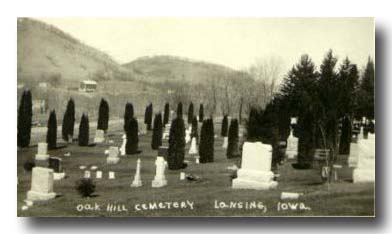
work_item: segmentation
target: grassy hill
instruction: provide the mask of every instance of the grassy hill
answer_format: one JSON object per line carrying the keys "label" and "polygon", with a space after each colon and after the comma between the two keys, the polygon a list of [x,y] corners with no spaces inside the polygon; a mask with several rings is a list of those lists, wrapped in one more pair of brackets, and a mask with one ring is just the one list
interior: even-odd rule
{"label": "grassy hill", "polygon": [[59,77],[63,80],[68,80],[99,79],[127,78],[126,71],[108,55],[83,43],[55,27],[45,23],[29,18],[19,18],[17,24],[17,45],[18,67],[18,79],[48,80]]}
{"label": "grassy hill", "polygon": [[142,57],[123,65],[123,67],[128,68],[132,72],[145,81],[159,82],[168,81],[184,81],[194,83],[204,83],[206,80],[234,75],[239,72],[227,67],[220,65],[199,61],[190,60],[190,59],[172,56],[162,55],[163,56]]}

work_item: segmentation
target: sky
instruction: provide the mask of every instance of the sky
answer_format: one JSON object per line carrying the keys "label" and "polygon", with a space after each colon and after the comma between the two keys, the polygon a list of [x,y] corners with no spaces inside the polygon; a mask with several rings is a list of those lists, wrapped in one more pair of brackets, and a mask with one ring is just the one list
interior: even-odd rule
{"label": "sky", "polygon": [[318,68],[327,50],[332,49],[341,62],[347,55],[350,60],[361,68],[365,65],[369,56],[374,58],[375,52],[375,35],[373,18],[37,18],[37,19],[53,25],[85,43],[107,53],[115,60],[120,63],[126,63],[143,56],[166,55],[171,55],[220,64],[236,69],[243,69],[253,64],[258,60],[268,59],[272,57],[282,62],[282,69],[286,71],[296,63],[301,55],[305,53],[309,54]]}

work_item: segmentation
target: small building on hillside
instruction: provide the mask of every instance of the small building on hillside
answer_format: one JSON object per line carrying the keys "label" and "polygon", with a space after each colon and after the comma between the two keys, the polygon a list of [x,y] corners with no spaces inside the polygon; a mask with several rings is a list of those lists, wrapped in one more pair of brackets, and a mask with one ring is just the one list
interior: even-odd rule
{"label": "small building on hillside", "polygon": [[97,82],[93,80],[85,80],[80,83],[79,91],[84,92],[92,92],[96,91],[97,87]]}
{"label": "small building on hillside", "polygon": [[46,101],[42,99],[36,99],[32,100],[32,109],[33,113],[39,113],[41,114],[46,113],[47,109]]}
{"label": "small building on hillside", "polygon": [[38,85],[39,88],[43,88],[44,89],[48,88],[48,83],[46,82],[39,82]]}

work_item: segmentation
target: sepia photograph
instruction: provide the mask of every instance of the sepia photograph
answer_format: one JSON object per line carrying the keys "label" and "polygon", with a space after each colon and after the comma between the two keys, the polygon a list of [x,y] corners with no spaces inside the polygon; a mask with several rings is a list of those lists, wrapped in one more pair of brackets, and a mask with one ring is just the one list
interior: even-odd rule
{"label": "sepia photograph", "polygon": [[317,18],[263,17],[46,17],[16,17],[17,49],[17,150],[17,183],[17,217],[375,217],[376,179],[375,57],[375,23],[372,17],[321,17]]}

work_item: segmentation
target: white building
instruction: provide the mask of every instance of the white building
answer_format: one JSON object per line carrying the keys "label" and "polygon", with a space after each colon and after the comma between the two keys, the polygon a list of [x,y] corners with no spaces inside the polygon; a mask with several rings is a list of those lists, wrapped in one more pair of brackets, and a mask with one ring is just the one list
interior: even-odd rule
{"label": "white building", "polygon": [[86,92],[92,92],[96,91],[97,87],[97,82],[93,80],[85,80],[80,83],[79,91]]}

